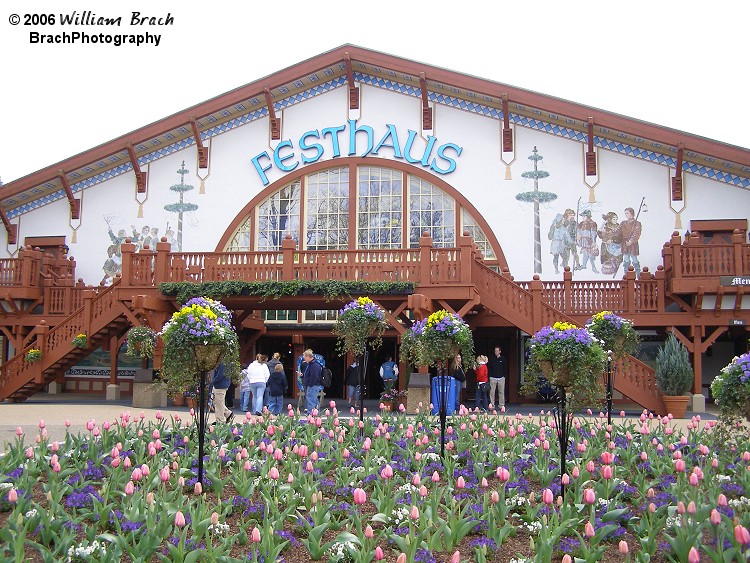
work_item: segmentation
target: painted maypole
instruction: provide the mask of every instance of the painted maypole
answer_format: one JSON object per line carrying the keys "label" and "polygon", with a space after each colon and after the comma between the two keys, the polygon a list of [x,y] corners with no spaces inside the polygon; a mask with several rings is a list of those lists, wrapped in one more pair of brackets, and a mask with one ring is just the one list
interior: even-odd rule
{"label": "painted maypole", "polygon": [[527,158],[533,162],[534,170],[522,173],[522,177],[529,178],[534,180],[534,190],[529,192],[523,192],[516,195],[516,199],[523,202],[533,202],[534,220],[534,273],[542,273],[541,250],[541,240],[539,204],[553,201],[558,198],[556,194],[549,192],[539,191],[539,179],[547,178],[550,174],[546,171],[538,169],[538,161],[544,160],[542,155],[538,154],[537,146],[534,146],[532,155]]}
{"label": "painted maypole", "polygon": [[172,251],[182,251],[183,215],[184,212],[194,211],[198,209],[198,205],[190,203],[183,202],[183,193],[194,189],[193,185],[186,185],[184,182],[184,176],[189,172],[185,167],[185,162],[183,161],[181,167],[177,172],[181,176],[181,180],[180,184],[173,185],[168,189],[179,193],[179,202],[165,205],[163,209],[178,214],[178,224],[176,236],[177,248],[173,248]]}

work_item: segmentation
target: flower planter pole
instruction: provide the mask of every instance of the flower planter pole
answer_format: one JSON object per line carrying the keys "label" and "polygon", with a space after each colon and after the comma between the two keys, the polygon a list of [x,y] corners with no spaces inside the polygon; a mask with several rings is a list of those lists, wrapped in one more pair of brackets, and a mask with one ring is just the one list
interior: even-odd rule
{"label": "flower planter pole", "polygon": [[615,374],[615,370],[613,364],[612,351],[607,351],[607,363],[605,375],[606,379],[606,395],[607,415],[608,425],[611,425],[611,416],[613,401],[613,391]]}
{"label": "flower planter pole", "polygon": [[570,431],[573,416],[573,412],[568,412],[566,392],[564,387],[559,387],[557,394],[557,407],[553,410],[553,414],[556,426],[556,432],[558,439],[560,450],[560,467],[561,495],[564,502],[565,497],[565,486],[563,482],[563,476],[567,473],[566,462]]}
{"label": "flower planter pole", "polygon": [[206,408],[207,404],[206,397],[206,374],[217,367],[225,346],[218,344],[195,344],[193,350],[196,362],[196,366],[199,372],[199,403],[198,408],[199,412],[198,429],[198,480],[203,486],[203,478],[204,444],[208,413]]}
{"label": "flower planter pole", "polygon": [[360,404],[359,408],[360,420],[360,438],[364,438],[364,405],[365,385],[364,376],[366,372],[366,367],[368,360],[369,352],[367,346],[365,346],[364,351],[358,358],[358,374],[359,394]]}
{"label": "flower planter pole", "polygon": [[440,424],[440,435],[441,457],[444,461],[445,455],[445,439],[447,416],[448,400],[450,396],[450,388],[451,382],[449,378],[445,373],[445,369],[443,366],[439,371],[440,375],[436,386],[436,396],[438,403],[438,413]]}

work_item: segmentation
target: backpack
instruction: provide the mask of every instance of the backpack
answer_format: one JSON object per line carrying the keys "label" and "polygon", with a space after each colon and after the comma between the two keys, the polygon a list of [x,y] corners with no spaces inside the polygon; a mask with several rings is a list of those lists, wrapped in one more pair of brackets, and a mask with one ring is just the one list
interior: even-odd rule
{"label": "backpack", "polygon": [[332,380],[332,372],[329,368],[323,367],[321,374],[321,384],[326,388],[330,387]]}

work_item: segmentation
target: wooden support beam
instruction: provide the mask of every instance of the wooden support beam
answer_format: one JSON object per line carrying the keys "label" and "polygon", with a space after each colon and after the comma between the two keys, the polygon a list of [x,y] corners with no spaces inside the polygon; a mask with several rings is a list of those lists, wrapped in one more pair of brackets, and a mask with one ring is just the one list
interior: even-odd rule
{"label": "wooden support beam", "polygon": [[0,207],[0,218],[4,225],[7,232],[8,238],[8,244],[13,245],[17,244],[18,225],[11,223],[4,210]]}
{"label": "wooden support beam", "polygon": [[739,286],[735,297],[735,312],[740,312],[742,308],[741,306],[742,304],[744,292],[744,288],[743,286]]}
{"label": "wooden support beam", "polygon": [[587,130],[588,142],[585,163],[587,176],[594,176],[597,174],[596,157],[594,150],[594,121],[593,117],[589,117],[588,120]]}
{"label": "wooden support beam", "polygon": [[199,168],[204,169],[208,167],[208,148],[203,145],[201,137],[198,128],[197,122],[195,118],[191,117],[190,123],[192,128],[198,152],[198,164]]}
{"label": "wooden support beam", "polygon": [[130,158],[136,178],[137,193],[141,194],[146,192],[146,173],[141,170],[135,151],[132,144],[128,144],[126,148]]}
{"label": "wooden support beam", "polygon": [[270,126],[271,140],[280,140],[281,120],[276,114],[272,97],[268,86],[264,86],[264,93],[267,105],[269,116]]}
{"label": "wooden support beam", "polygon": [[678,143],[677,158],[675,168],[675,176],[671,179],[672,188],[672,192],[671,196],[673,201],[683,201],[683,195],[682,171],[683,163],[683,155],[684,147],[683,143]]}
{"label": "wooden support beam", "polygon": [[349,53],[346,51],[344,58],[345,62],[347,79],[349,91],[349,110],[357,110],[360,106],[360,102],[359,89],[355,86],[353,69]]}
{"label": "wooden support beam", "polygon": [[420,83],[422,102],[422,130],[433,130],[433,109],[429,106],[429,102],[426,77],[424,72],[420,72]]}
{"label": "wooden support beam", "polygon": [[71,211],[71,219],[76,220],[80,219],[80,199],[75,198],[65,173],[63,170],[59,170],[59,174],[58,177],[60,180],[69,202]]}
{"label": "wooden support beam", "polygon": [[503,127],[502,132],[502,152],[513,152],[513,138],[512,131],[509,124],[509,116],[510,118],[508,94],[503,92],[502,97]]}

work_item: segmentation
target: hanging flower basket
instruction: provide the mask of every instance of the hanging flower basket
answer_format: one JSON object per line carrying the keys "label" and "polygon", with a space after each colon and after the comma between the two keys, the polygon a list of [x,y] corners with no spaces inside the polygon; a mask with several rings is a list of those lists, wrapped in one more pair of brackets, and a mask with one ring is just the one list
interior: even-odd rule
{"label": "hanging flower basket", "polygon": [[389,325],[385,320],[385,311],[368,297],[359,297],[346,305],[340,310],[336,323],[333,328],[333,333],[339,338],[338,347],[342,354],[349,353],[358,356],[363,354],[368,344],[373,349],[379,348],[382,343],[382,335]]}
{"label": "hanging flower basket", "polygon": [[529,342],[530,361],[527,365],[523,389],[525,393],[535,394],[540,386],[540,373],[555,387],[564,388],[572,406],[594,406],[602,401],[604,396],[602,380],[602,374],[606,366],[606,354],[599,342],[586,328],[581,328],[569,323],[557,322],[538,331]]}
{"label": "hanging flower basket", "polygon": [[415,322],[410,329],[402,335],[401,356],[402,361],[419,366],[437,366],[444,368],[460,353],[463,361],[467,367],[474,357],[474,346],[472,332],[467,323],[458,315],[440,309],[424,320]]}
{"label": "hanging flower basket", "polygon": [[197,387],[200,373],[212,369],[220,362],[225,365],[225,373],[237,384],[240,371],[238,337],[231,323],[231,314],[227,308],[218,301],[208,298],[198,297],[190,300],[165,323],[160,334],[164,344],[164,350],[162,370],[162,382],[172,396]]}
{"label": "hanging flower basket", "polygon": [[78,348],[85,348],[87,345],[87,335],[82,333],[81,333],[74,337],[71,342],[71,345]]}
{"label": "hanging flower basket", "polygon": [[146,326],[138,326],[130,329],[127,334],[127,355],[133,357],[148,358],[152,358],[154,353],[156,338],[156,333],[150,328]]}
{"label": "hanging flower basket", "polygon": [[41,350],[37,349],[31,349],[27,352],[26,359],[26,363],[32,363],[42,360],[42,355]]}
{"label": "hanging flower basket", "polygon": [[726,420],[736,419],[739,413],[750,421],[750,351],[738,357],[733,358],[732,362],[723,368],[711,384],[711,393],[719,408],[720,417]]}
{"label": "hanging flower basket", "polygon": [[592,316],[586,324],[586,329],[594,336],[601,341],[604,349],[612,351],[612,356],[616,359],[621,359],[629,354],[633,354],[637,351],[639,343],[639,338],[637,333],[633,327],[632,321],[623,318],[609,311],[602,311]]}

